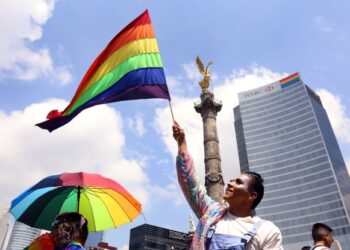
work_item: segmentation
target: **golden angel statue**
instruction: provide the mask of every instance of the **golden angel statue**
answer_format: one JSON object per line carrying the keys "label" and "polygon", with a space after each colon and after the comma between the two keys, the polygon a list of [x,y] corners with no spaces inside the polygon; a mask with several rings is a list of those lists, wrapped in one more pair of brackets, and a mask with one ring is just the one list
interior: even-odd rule
{"label": "golden angel statue", "polygon": [[214,63],[210,61],[206,67],[204,67],[204,65],[198,55],[196,58],[196,62],[199,69],[199,72],[202,74],[203,78],[199,83],[200,87],[201,85],[202,90],[207,90],[209,88],[209,84],[211,80],[209,68],[209,66],[213,64]]}

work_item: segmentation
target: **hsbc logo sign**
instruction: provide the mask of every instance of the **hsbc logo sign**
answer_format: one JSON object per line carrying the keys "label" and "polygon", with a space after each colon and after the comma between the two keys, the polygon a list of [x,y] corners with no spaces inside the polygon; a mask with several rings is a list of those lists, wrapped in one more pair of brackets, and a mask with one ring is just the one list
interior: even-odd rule
{"label": "hsbc logo sign", "polygon": [[275,92],[279,90],[280,90],[280,86],[278,82],[260,88],[245,92],[239,93],[239,99],[241,100],[245,100],[254,98],[268,94]]}
{"label": "hsbc logo sign", "polygon": [[264,91],[265,92],[269,92],[273,91],[274,87],[275,86],[269,86],[265,88]]}
{"label": "hsbc logo sign", "polygon": [[254,96],[260,95],[263,91],[262,89],[258,89],[260,90],[255,90],[250,92],[244,93],[244,97],[247,98]]}

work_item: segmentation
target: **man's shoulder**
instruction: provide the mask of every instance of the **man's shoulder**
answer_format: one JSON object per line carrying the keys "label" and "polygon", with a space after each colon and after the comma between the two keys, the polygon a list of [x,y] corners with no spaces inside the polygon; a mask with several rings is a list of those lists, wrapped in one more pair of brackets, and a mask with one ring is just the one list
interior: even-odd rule
{"label": "man's shoulder", "polygon": [[258,217],[258,221],[260,221],[261,225],[259,230],[260,230],[266,233],[267,234],[272,234],[270,233],[276,234],[280,234],[280,230],[272,221],[268,220],[262,219]]}
{"label": "man's shoulder", "polygon": [[271,221],[262,219],[258,217],[254,216],[254,220],[256,220],[256,224],[260,222],[260,226],[257,231],[256,234],[251,243],[252,247],[247,249],[264,249],[283,250],[282,241],[282,236],[279,228],[272,222]]}

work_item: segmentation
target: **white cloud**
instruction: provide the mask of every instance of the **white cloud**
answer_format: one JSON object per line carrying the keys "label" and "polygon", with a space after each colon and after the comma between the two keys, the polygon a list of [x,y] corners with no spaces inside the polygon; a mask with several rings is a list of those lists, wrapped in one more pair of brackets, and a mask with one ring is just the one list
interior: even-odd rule
{"label": "white cloud", "polygon": [[197,82],[199,82],[201,78],[201,75],[196,65],[192,62],[190,63],[188,63],[182,64],[182,68],[185,70],[186,76],[189,80]]}
{"label": "white cloud", "polygon": [[176,95],[174,96],[178,95],[182,96],[186,94],[187,91],[186,84],[183,83],[183,80],[181,76],[167,76],[167,83],[170,93],[171,96]]}
{"label": "white cloud", "polygon": [[0,35],[1,39],[0,54],[0,76],[3,78],[15,78],[23,80],[32,80],[37,78],[41,75],[48,77],[53,77],[58,80],[60,84],[68,84],[71,80],[70,72],[64,67],[55,67],[48,49],[44,47],[40,48],[34,48],[32,43],[42,38],[43,31],[42,27],[52,15],[55,3],[55,0],[33,0],[29,1],[13,0],[2,0],[0,3]]}
{"label": "white cloud", "polygon": [[138,136],[141,137],[145,134],[146,130],[143,121],[143,115],[141,113],[137,113],[134,117],[135,118],[130,118],[130,117],[127,119],[129,128],[137,133]]}
{"label": "white cloud", "polygon": [[321,16],[318,16],[314,18],[314,22],[317,26],[319,30],[320,29],[323,32],[331,32],[333,29],[329,23],[325,18]]}
{"label": "white cloud", "polygon": [[[248,70],[241,69],[235,71],[225,79],[223,84],[214,88],[213,90],[216,99],[222,100],[223,106],[217,117],[217,126],[220,145],[223,172],[225,181],[239,173],[239,163],[237,157],[236,138],[235,140],[234,124],[233,109],[238,103],[237,93],[271,83],[282,78],[286,75],[273,72],[266,68],[255,65]],[[189,149],[194,159],[194,162],[197,167],[196,169],[201,179],[204,180],[204,168],[203,135],[202,120],[200,114],[196,113],[193,107],[195,101],[199,101],[199,98],[185,98],[173,95],[172,100],[175,118],[185,130]],[[172,135],[171,125],[172,121],[169,108],[160,108],[156,110],[155,126],[159,129],[157,130],[162,137],[167,148],[175,158],[177,151],[177,147]]]}
{"label": "white cloud", "polygon": [[345,105],[341,102],[341,98],[338,96],[333,94],[327,90],[323,89],[319,89],[321,90],[317,90],[317,93],[321,98],[322,103],[325,109],[326,110],[334,131],[338,139],[346,143],[350,143],[350,117],[346,113],[346,109]]}
{"label": "white cloud", "polygon": [[66,66],[61,66],[63,67],[56,67],[55,72],[56,73],[52,74],[53,79],[52,82],[56,82],[60,84],[61,85],[66,85],[73,82],[73,78],[69,70]]}
{"label": "white cloud", "polygon": [[106,105],[97,106],[83,112],[67,125],[51,133],[34,126],[34,124],[43,121],[47,112],[54,108],[62,109],[68,104],[64,101],[56,99],[41,103],[33,104],[20,111],[14,111],[9,114],[0,111],[0,136],[1,140],[0,155],[0,166],[3,173],[0,177],[0,187],[2,191],[0,195],[1,203],[9,201],[46,176],[67,172],[95,172],[113,179],[122,185],[143,204],[143,208],[149,206],[149,180],[137,160],[125,158],[122,151],[125,143],[122,128],[122,118],[120,114]]}
{"label": "white cloud", "polygon": [[152,201],[155,202],[155,200],[166,199],[170,200],[173,204],[178,205],[179,205],[183,204],[184,200],[184,198],[179,187],[177,183],[174,182],[164,187],[158,186],[153,186],[152,189],[152,194],[153,192],[152,198],[153,196]]}
{"label": "white cloud", "polygon": [[194,64],[193,63],[189,63],[187,64],[181,64],[183,72],[184,70],[184,75],[182,74],[175,76],[167,76],[167,84],[170,91],[171,98],[173,96],[187,96],[191,95],[194,91],[194,90],[198,89],[197,85],[200,78],[200,75],[198,69],[196,69]]}

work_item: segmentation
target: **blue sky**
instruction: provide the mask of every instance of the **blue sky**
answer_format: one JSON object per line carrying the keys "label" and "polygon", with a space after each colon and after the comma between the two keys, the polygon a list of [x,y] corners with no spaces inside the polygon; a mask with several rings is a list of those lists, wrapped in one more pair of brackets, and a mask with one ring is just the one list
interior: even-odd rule
{"label": "blue sky", "polygon": [[[34,126],[38,122],[45,120],[46,113],[54,108],[63,109],[70,100],[90,64],[116,33],[147,8],[150,13],[164,65],[176,120],[186,129],[190,149],[195,159],[199,174],[203,179],[203,148],[195,146],[203,144],[201,118],[193,109],[193,103],[199,100],[200,90],[198,83],[200,76],[194,61],[198,54],[205,64],[210,60],[214,61],[212,67],[213,81],[210,86],[216,98],[223,101],[223,108],[217,119],[223,170],[226,180],[239,172],[233,122],[233,107],[238,104],[237,92],[268,84],[295,72],[300,72],[303,80],[320,95],[327,111],[346,161],[350,163],[350,136],[349,99],[350,17],[348,13],[350,2],[344,0],[335,2],[320,0],[220,1],[199,0],[193,1],[153,1],[41,0],[0,0],[0,165],[3,173],[0,177],[0,203],[6,203],[42,178],[52,174],[77,171],[96,172],[114,179],[124,186],[142,202],[147,223],[187,232],[190,210],[177,184],[174,165],[176,146],[171,137],[171,114],[166,100],[148,100],[121,102],[92,108],[83,112],[70,123],[51,134]],[[145,222],[140,216],[134,222],[107,233],[106,240],[122,249],[127,249],[129,229]]]}

